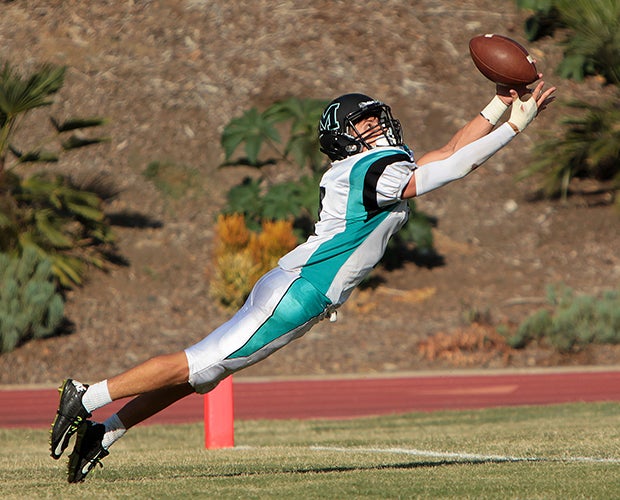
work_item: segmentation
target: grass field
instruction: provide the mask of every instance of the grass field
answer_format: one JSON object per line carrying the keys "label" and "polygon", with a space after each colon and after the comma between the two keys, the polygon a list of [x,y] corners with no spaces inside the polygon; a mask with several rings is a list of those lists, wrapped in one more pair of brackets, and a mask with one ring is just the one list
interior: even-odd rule
{"label": "grass field", "polygon": [[0,430],[0,499],[61,498],[217,498],[342,499],[365,498],[524,498],[531,499],[620,498],[620,403],[602,403],[491,409],[473,411],[421,413],[340,421],[241,421],[236,423],[236,448],[226,450],[204,450],[202,425],[146,426],[135,428],[111,448],[111,453],[83,484],[69,485],[65,478],[66,457],[56,462],[49,457],[47,446],[48,433],[43,430]]}

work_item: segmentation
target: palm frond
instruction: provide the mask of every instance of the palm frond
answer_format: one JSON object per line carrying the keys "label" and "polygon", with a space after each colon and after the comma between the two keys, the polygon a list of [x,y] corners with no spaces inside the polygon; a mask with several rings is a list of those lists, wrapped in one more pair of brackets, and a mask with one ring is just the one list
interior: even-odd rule
{"label": "palm frond", "polygon": [[560,121],[565,129],[561,136],[552,137],[537,144],[534,150],[535,159],[530,166],[518,175],[520,180],[538,173],[543,176],[541,187],[546,195],[553,196],[560,194],[566,196],[570,180],[575,177],[587,177],[600,180],[604,180],[620,175],[620,99],[601,106],[595,106],[582,102],[567,103],[571,108],[585,110],[584,115],[577,117],[566,117]]}
{"label": "palm frond", "polygon": [[7,61],[0,73],[0,111],[10,118],[38,107],[50,105],[49,96],[55,93],[62,87],[64,80],[65,68],[46,64],[28,78],[24,78],[13,69]]}
{"label": "palm frond", "polygon": [[59,133],[71,131],[79,129],[95,127],[101,126],[107,124],[107,119],[98,117],[90,118],[71,118],[64,121],[60,123],[55,117],[50,117],[50,121],[54,127]]}

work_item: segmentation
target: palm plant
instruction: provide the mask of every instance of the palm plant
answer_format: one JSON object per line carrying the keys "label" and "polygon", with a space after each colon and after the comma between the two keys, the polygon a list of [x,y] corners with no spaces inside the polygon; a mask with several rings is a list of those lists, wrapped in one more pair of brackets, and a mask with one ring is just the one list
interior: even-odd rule
{"label": "palm plant", "polygon": [[[221,143],[225,151],[225,158],[228,163],[239,145],[244,142],[246,157],[238,163],[247,163],[252,166],[259,167],[279,159],[287,160],[291,155],[296,164],[301,168],[308,164],[313,172],[317,172],[323,165],[324,161],[318,147],[318,138],[316,132],[316,127],[327,101],[312,99],[289,98],[275,103],[262,112],[255,108],[248,109],[241,117],[232,119],[226,126],[221,137]],[[259,155],[262,148],[266,143],[279,158],[266,160],[263,164],[259,160]],[[285,145],[281,146],[282,139],[276,125],[285,122],[289,123],[288,139]]]}
{"label": "palm plant", "polygon": [[532,41],[547,35],[552,35],[559,28],[568,28],[570,34],[562,42],[565,48],[564,57],[558,68],[558,73],[563,77],[582,81],[585,76],[597,74],[602,76],[611,84],[620,84],[620,3],[616,0],[516,0],[517,7],[534,12],[525,22],[524,28],[526,36]]}
{"label": "palm plant", "polygon": [[616,85],[620,84],[620,3],[616,0],[556,0],[556,5],[563,21],[570,29],[572,33],[565,42],[565,57],[558,69],[561,76],[581,80],[587,74],[601,74],[608,82]]}
{"label": "palm plant", "polygon": [[[101,267],[113,254],[113,238],[102,209],[102,199],[115,195],[112,189],[85,189],[68,177],[40,172],[27,177],[17,171],[18,166],[27,164],[56,162],[62,152],[102,142],[105,138],[90,138],[78,135],[77,131],[101,125],[105,122],[101,118],[71,119],[61,122],[51,117],[52,133],[33,148],[24,151],[14,144],[15,136],[26,115],[36,109],[52,105],[52,97],[64,84],[65,68],[51,65],[44,65],[28,77],[22,77],[8,62],[0,72],[0,251],[20,256],[26,248],[34,248],[40,256],[51,259],[53,272],[64,287],[82,283],[86,265],[91,264]],[[56,148],[50,149],[51,143],[56,143]]]}
{"label": "palm plant", "polygon": [[620,187],[620,98],[603,106],[594,106],[578,101],[568,103],[571,108],[587,110],[584,116],[577,118],[564,118],[561,123],[567,128],[562,136],[549,139],[540,143],[535,147],[536,161],[519,175],[521,179],[537,173],[543,173],[542,190],[544,195],[553,197],[559,195],[564,199],[567,197],[570,179],[584,177],[604,181],[615,179],[615,188]]}
{"label": "palm plant", "polygon": [[[537,145],[535,149],[536,161],[519,176],[524,178],[539,172],[543,177],[540,191],[547,196],[568,196],[570,180],[578,176],[602,180],[616,179],[611,189],[620,189],[620,94],[616,93],[608,102],[598,106],[583,102],[570,102],[567,106],[583,111],[579,118],[567,117],[561,122],[565,128],[561,136],[553,137]],[[531,39],[545,32],[538,29],[548,21],[556,23],[554,27],[564,26],[569,34],[562,42],[565,48],[564,57],[558,68],[558,73],[565,78],[581,80],[586,76],[595,74],[603,77],[608,84],[620,85],[620,3],[616,0],[516,0],[519,7],[534,10],[534,15],[526,22],[525,29]]]}

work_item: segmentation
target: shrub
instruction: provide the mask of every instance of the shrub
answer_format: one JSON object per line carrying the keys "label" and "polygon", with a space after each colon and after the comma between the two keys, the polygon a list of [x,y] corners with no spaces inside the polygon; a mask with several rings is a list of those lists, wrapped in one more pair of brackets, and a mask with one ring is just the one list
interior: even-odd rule
{"label": "shrub", "polygon": [[494,362],[499,362],[504,365],[509,362],[511,355],[511,348],[507,343],[506,339],[491,326],[474,322],[467,327],[454,330],[448,333],[440,332],[420,342],[418,346],[420,354],[429,361],[442,361],[454,366],[463,367],[484,366]]}
{"label": "shrub", "polygon": [[106,261],[114,259],[114,236],[101,208],[102,200],[96,193],[79,188],[69,177],[48,175],[42,172],[24,180],[8,172],[4,177],[5,183],[0,183],[0,191],[5,191],[6,196],[0,197],[0,251],[19,254],[30,248],[50,259],[52,263],[52,271],[62,286],[69,287],[82,283],[87,264],[103,268]]}
{"label": "shrub", "polygon": [[248,247],[249,251],[253,261],[257,263],[260,275],[276,266],[279,259],[286,253],[295,247],[297,243],[297,239],[293,232],[292,224],[289,221],[264,221],[261,233],[252,233]]}
{"label": "shrub", "polygon": [[516,0],[517,7],[530,10],[534,13],[525,21],[524,31],[529,40],[535,40],[543,36],[552,35],[558,27],[566,27],[570,33],[562,42],[565,47],[564,57],[558,68],[558,73],[565,78],[581,80],[587,75],[600,74],[611,84],[620,84],[620,3],[615,0]]}
{"label": "shrub", "polygon": [[545,342],[561,352],[568,352],[578,350],[584,346],[592,343],[601,344],[620,344],[620,291],[607,291],[600,297],[586,296],[576,296],[570,288],[555,289],[551,287],[548,292],[549,308],[536,311],[519,326],[516,334],[507,340],[512,347],[521,348],[533,341]]}
{"label": "shrub", "polygon": [[532,341],[541,339],[544,335],[545,332],[549,331],[552,323],[551,313],[548,311],[543,309],[536,312],[527,318],[518,328],[516,334],[508,338],[508,343],[515,348],[522,348]]}
{"label": "shrub", "polygon": [[39,258],[33,249],[27,248],[19,258],[0,253],[0,352],[7,352],[29,339],[42,338],[53,334],[61,324],[64,316],[64,303],[60,294],[56,292],[56,284],[52,272],[51,260]]}
{"label": "shrub", "polygon": [[240,214],[219,215],[216,227],[217,242],[214,254],[214,275],[210,285],[210,294],[226,307],[237,308],[242,305],[257,280],[266,272],[276,266],[277,262],[282,255],[292,249],[297,244],[297,237],[293,234],[292,221],[263,221],[261,232],[257,233],[249,230],[246,225],[244,216]]}

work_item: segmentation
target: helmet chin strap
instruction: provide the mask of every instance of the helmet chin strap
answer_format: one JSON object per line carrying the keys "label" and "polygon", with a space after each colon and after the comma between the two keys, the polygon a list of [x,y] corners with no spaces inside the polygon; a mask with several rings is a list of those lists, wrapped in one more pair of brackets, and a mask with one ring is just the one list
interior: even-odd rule
{"label": "helmet chin strap", "polygon": [[384,135],[380,135],[376,140],[374,145],[375,147],[379,147],[390,146],[390,144],[386,136]]}

